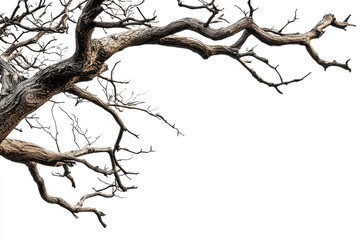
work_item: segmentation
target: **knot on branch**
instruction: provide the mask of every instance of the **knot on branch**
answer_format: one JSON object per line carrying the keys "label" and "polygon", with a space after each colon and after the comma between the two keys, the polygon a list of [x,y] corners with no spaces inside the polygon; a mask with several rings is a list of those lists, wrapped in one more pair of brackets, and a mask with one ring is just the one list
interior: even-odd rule
{"label": "knot on branch", "polygon": [[92,62],[92,58],[88,63],[84,64],[82,71],[83,73],[83,77],[81,78],[83,81],[85,76],[87,80],[92,80],[92,78],[96,77],[103,73],[103,72],[107,71],[108,68],[107,65],[101,62],[95,60],[93,61]]}
{"label": "knot on branch", "polygon": [[20,76],[12,66],[7,62],[2,59],[0,59],[0,80],[1,86],[0,97],[6,95],[7,95],[12,92],[19,83],[24,80],[24,77]]}

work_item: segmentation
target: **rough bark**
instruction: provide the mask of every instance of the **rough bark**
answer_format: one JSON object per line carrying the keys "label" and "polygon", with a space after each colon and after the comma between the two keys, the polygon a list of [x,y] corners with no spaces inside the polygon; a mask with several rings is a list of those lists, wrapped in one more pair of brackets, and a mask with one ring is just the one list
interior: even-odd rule
{"label": "rough bark", "polygon": [[[323,66],[325,70],[329,67],[338,67],[351,71],[348,62],[343,63],[323,60],[312,46],[311,41],[322,36],[326,28],[331,27],[343,29],[353,25],[348,23],[349,17],[342,21],[337,20],[333,14],[327,14],[306,33],[283,33],[285,26],[280,31],[258,26],[252,17],[255,10],[248,0],[249,12],[244,12],[245,16],[232,24],[222,28],[211,28],[211,24],[220,10],[214,5],[214,1],[198,6],[190,6],[178,1],[180,7],[195,9],[207,9],[210,13],[209,19],[204,22],[194,18],[184,18],[160,27],[150,26],[155,17],[147,18],[143,15],[136,4],[131,5],[131,10],[138,9],[141,17],[137,20],[132,14],[127,15],[126,11],[120,16],[111,16],[119,21],[102,21],[99,16],[112,6],[121,6],[113,1],[89,0],[72,7],[72,0],[63,4],[64,10],[46,24],[42,25],[34,19],[33,26],[27,26],[22,23],[23,19],[47,7],[43,1],[33,7],[26,0],[24,13],[16,16],[21,0],[10,17],[0,19],[0,40],[4,40],[11,27],[17,27],[27,31],[38,32],[35,36],[23,41],[14,41],[2,55],[0,61],[1,87],[0,98],[0,155],[9,160],[27,165],[43,199],[48,202],[57,204],[75,214],[81,212],[94,212],[102,225],[106,226],[102,220],[103,213],[93,208],[82,208],[84,200],[95,196],[106,197],[113,197],[118,190],[125,191],[134,187],[127,187],[122,184],[120,176],[135,173],[128,172],[122,167],[116,156],[116,152],[123,151],[133,153],[151,152],[153,150],[136,152],[119,146],[125,132],[136,136],[125,125],[118,113],[124,109],[133,109],[142,111],[163,121],[181,133],[162,116],[137,106],[137,102],[124,102],[116,91],[116,82],[111,74],[110,78],[101,76],[107,69],[106,61],[115,54],[127,48],[147,44],[152,44],[187,49],[196,53],[206,59],[215,55],[225,55],[238,62],[259,82],[274,88],[281,93],[278,87],[303,80],[308,74],[301,78],[284,81],[277,68],[271,65],[267,59],[258,55],[252,50],[243,51],[242,47],[249,37],[253,36],[268,46],[299,45],[303,47],[317,64]],[[59,93],[68,93],[79,99],[87,100],[109,113],[119,126],[119,133],[113,147],[86,148],[65,153],[54,152],[28,142],[8,138],[9,134],[14,130],[21,121]],[[90,171],[114,176],[114,183],[103,189],[85,196],[75,205],[70,204],[63,199],[50,196],[47,193],[44,180],[36,169],[38,164],[64,168],[64,176],[70,179],[74,188],[75,183],[68,169],[76,163],[84,164]],[[20,49],[36,44],[45,34],[66,33],[68,23],[71,19],[70,14],[81,8],[82,12],[76,24],[75,37],[76,49],[72,56],[42,69],[36,67],[37,59],[33,62],[26,60]],[[109,82],[113,87],[114,94],[103,100],[90,92],[77,86],[79,82],[90,81],[96,77],[101,78]],[[278,74],[280,82],[269,82],[248,65],[244,58],[249,57],[264,63]],[[180,36],[183,30],[189,30],[214,41],[220,40],[239,35],[238,39],[231,45],[208,45],[197,39]],[[97,153],[108,153],[111,170],[99,168],[78,157]],[[98,39],[93,39],[93,33],[96,28],[127,28],[141,25],[138,27]],[[26,69],[39,69],[36,74],[28,78],[23,77],[14,66]],[[46,45],[33,52],[47,52]],[[108,189],[112,189],[111,193],[103,193]]]}
{"label": "rough bark", "polygon": [[[96,17],[95,13],[101,13],[101,7],[96,11],[92,9],[90,16],[84,13],[80,19],[77,30],[77,50],[72,58],[53,65],[41,71],[33,77],[19,84],[13,93],[1,99],[0,104],[0,140],[4,139],[16,126],[23,118],[38,108],[56,94],[64,91],[75,83],[86,77],[90,79],[100,74],[104,69],[104,63],[114,54],[128,47],[146,44],[159,44],[169,46],[185,48],[198,53],[205,58],[219,54],[227,55],[233,58],[242,57],[238,52],[242,45],[234,47],[220,46],[209,46],[199,41],[171,35],[186,30],[191,30],[213,40],[220,40],[232,36],[241,31],[246,30],[265,44],[278,46],[292,44],[305,46],[311,57],[326,69],[331,66],[337,66],[352,71],[347,63],[332,62],[321,59],[311,45],[311,40],[321,37],[326,27],[333,26],[339,28],[344,28],[350,24],[337,21],[334,15],[328,14],[310,31],[302,34],[284,34],[278,35],[261,28],[254,23],[251,17],[244,18],[226,28],[216,29],[205,27],[198,19],[186,18],[173,22],[163,27],[143,28],[109,36],[96,40],[90,41],[91,32],[96,25],[91,21]],[[11,110],[15,108],[19,110],[15,113]]]}

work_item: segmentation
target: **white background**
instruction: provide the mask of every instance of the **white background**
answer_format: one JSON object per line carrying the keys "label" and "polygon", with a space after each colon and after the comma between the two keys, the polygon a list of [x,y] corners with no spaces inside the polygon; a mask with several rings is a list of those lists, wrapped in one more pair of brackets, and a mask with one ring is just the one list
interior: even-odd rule
{"label": "white background", "polygon": [[[93,214],[79,214],[80,218],[76,220],[69,212],[57,206],[45,203],[40,197],[34,183],[25,166],[1,159],[0,164],[0,239],[95,239],[99,238],[134,239],[310,239],[360,239],[360,156],[359,149],[360,135],[358,49],[359,37],[358,28],[348,28],[347,32],[337,29],[328,29],[321,40],[314,41],[314,45],[322,57],[331,60],[345,61],[351,57],[352,73],[332,67],[325,72],[306,53],[303,47],[293,47],[271,48],[260,44],[255,50],[269,58],[274,65],[280,63],[280,69],[287,79],[299,77],[311,71],[311,75],[303,82],[281,88],[285,94],[281,95],[274,90],[256,82],[239,64],[225,57],[214,57],[206,61],[190,51],[151,46],[129,49],[116,56],[122,61],[119,70],[119,78],[132,80],[132,87],[139,92],[148,92],[144,98],[184,132],[186,137],[177,137],[174,132],[161,123],[142,114],[127,115],[126,121],[129,127],[141,135],[140,142],[144,148],[152,144],[156,152],[149,155],[135,157],[126,167],[132,170],[141,172],[128,184],[136,184],[139,188],[122,195],[125,199],[93,200],[87,203],[96,206],[108,215],[103,219],[109,226],[104,230]],[[327,13],[332,13],[342,20],[352,13],[351,23],[358,24],[359,17],[355,8],[355,1],[292,1],[275,0],[271,1],[254,1],[253,5],[261,7],[255,14],[255,19],[261,27],[281,27],[287,20],[292,18],[297,7],[300,19],[287,30],[292,32],[309,30]],[[158,19],[165,23],[185,15],[198,13],[176,8],[176,0],[159,2],[148,0],[148,13],[157,8]],[[50,177],[48,186],[51,194],[64,196],[74,203],[79,199],[71,195],[74,191],[64,179]],[[100,114],[84,105],[81,109],[86,112],[97,127],[95,131],[109,133],[114,131]],[[242,13],[234,7],[234,2],[246,8],[246,1],[219,1],[218,5],[226,7],[225,17],[232,20],[242,17]],[[92,189],[82,187],[90,176],[78,175],[74,168],[73,173],[78,182],[80,194]],[[30,131],[30,138],[38,142],[36,132]],[[112,143],[104,134],[101,141]],[[6,11],[8,6],[2,6],[1,11]],[[42,140],[52,146],[47,138]]]}

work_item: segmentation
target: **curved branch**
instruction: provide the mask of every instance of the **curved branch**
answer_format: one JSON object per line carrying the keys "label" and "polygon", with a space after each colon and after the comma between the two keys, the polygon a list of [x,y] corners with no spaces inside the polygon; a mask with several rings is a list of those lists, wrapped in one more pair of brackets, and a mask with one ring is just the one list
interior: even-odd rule
{"label": "curved branch", "polygon": [[27,40],[21,42],[13,43],[2,55],[6,58],[10,57],[13,52],[18,49],[22,47],[30,45],[38,42],[41,37],[44,36],[45,32],[43,31],[41,31],[35,36],[34,37]]}
{"label": "curved branch", "polygon": [[[94,41],[94,46],[98,47],[100,54],[98,60],[103,62],[117,52],[128,47],[157,42],[157,43],[174,41],[171,45],[175,46],[173,34],[186,30],[190,30],[212,40],[222,40],[238,33],[244,31],[243,35],[239,39],[232,47],[241,47],[250,35],[252,35],[262,42],[270,46],[297,45],[308,46],[311,40],[321,37],[327,27],[332,26],[338,28],[345,28],[353,25],[346,22],[340,22],[331,14],[327,14],[323,18],[313,29],[306,33],[286,34],[275,34],[266,28],[261,28],[255,23],[251,17],[245,17],[227,27],[216,29],[208,27],[204,27],[204,23],[196,19],[190,18],[186,18],[175,21],[163,27],[155,27],[147,29],[131,30],[125,33],[120,34],[116,34],[100,39]],[[199,51],[199,45],[204,45],[197,41],[188,40],[194,44],[192,45],[180,44],[178,47],[187,48],[198,53],[203,51]],[[334,64],[330,66],[340,66]],[[225,49],[223,46],[219,49]],[[165,38],[164,41],[160,39]]]}
{"label": "curved branch", "polygon": [[113,197],[113,195],[108,195],[101,193],[95,193],[83,196],[80,200],[77,205],[72,205],[63,199],[62,198],[50,196],[47,192],[47,191],[44,180],[41,176],[37,168],[36,163],[31,162],[26,164],[28,167],[30,173],[38,187],[39,192],[41,196],[45,201],[49,203],[56,204],[66,209],[72,213],[76,218],[78,218],[77,213],[84,212],[93,212],[97,217],[99,221],[105,229],[106,225],[102,218],[105,214],[95,208],[85,207],[82,206],[85,200],[96,196],[107,197]]}
{"label": "curved branch", "polygon": [[321,59],[317,52],[316,51],[311,45],[310,43],[308,44],[306,44],[306,48],[310,56],[320,65],[325,69],[323,70],[327,70],[327,68],[333,66],[342,68],[351,72],[351,69],[348,64],[350,60],[349,58],[345,63],[340,63],[336,61],[335,60],[331,62]]}
{"label": "curved branch", "polygon": [[93,31],[94,31],[95,25],[94,21],[97,16],[104,10],[101,6],[101,5],[104,0],[89,0],[85,6],[81,15],[79,18],[76,28],[76,50],[75,55],[78,57],[84,58],[88,53]]}
{"label": "curved branch", "polygon": [[111,170],[103,169],[97,166],[92,165],[92,164],[87,161],[83,159],[79,159],[78,157],[90,154],[99,153],[105,153],[109,154],[113,151],[112,150],[111,148],[101,148],[87,147],[89,148],[79,149],[81,150],[70,151],[65,154],[67,154],[77,159],[75,161],[82,164],[88,168],[93,171],[105,175],[103,176],[108,176],[114,174],[114,170],[113,169]]}
{"label": "curved branch", "polygon": [[174,35],[157,39],[148,43],[151,44],[156,44],[160,45],[173,47],[187,49],[196,53],[200,55],[203,59],[207,59],[212,56],[219,55],[235,56],[238,55],[238,48],[225,46],[221,45],[208,45],[196,39],[187,37],[183,37]]}
{"label": "curved branch", "polygon": [[[67,30],[66,21],[70,19],[69,14],[71,0],[64,3],[60,1],[64,8],[54,19],[43,22],[35,17],[34,12],[43,17],[48,6],[41,0],[33,8],[27,0],[19,1],[10,17],[0,16],[0,41],[8,47],[0,60],[1,85],[0,106],[0,155],[12,161],[27,165],[32,176],[38,187],[41,197],[47,202],[57,204],[75,214],[79,212],[94,212],[102,225],[106,226],[102,220],[104,214],[96,209],[83,207],[84,201],[95,196],[106,197],[113,197],[116,191],[125,191],[136,187],[125,187],[121,181],[120,176],[134,174],[123,169],[115,155],[120,151],[136,154],[150,152],[141,150],[137,152],[121,147],[120,142],[125,131],[130,132],[125,126],[117,112],[126,108],[142,111],[165,122],[176,130],[175,126],[170,124],[159,114],[155,114],[151,110],[138,107],[141,102],[135,101],[131,102],[121,101],[122,96],[116,92],[114,85],[114,96],[109,97],[106,102],[87,91],[74,85],[79,82],[90,81],[106,70],[105,61],[118,52],[128,47],[149,44],[156,44],[191,50],[206,59],[212,56],[221,54],[236,60],[258,81],[276,89],[280,92],[278,87],[303,80],[308,74],[301,78],[284,82],[276,67],[272,66],[266,58],[259,56],[252,50],[239,52],[251,35],[268,46],[298,45],[303,46],[314,60],[325,69],[332,66],[343,68],[350,71],[348,63],[331,62],[321,59],[311,44],[311,40],[321,37],[328,26],[346,30],[347,26],[355,26],[347,22],[350,16],[343,21],[338,21],[333,14],[327,14],[309,31],[304,33],[282,34],[283,28],[278,31],[258,26],[252,17],[255,10],[248,0],[250,12],[244,12],[245,17],[226,27],[217,29],[209,26],[213,18],[220,11],[211,0],[208,4],[201,0],[202,6],[193,8],[207,9],[212,14],[206,23],[193,18],[184,18],[160,27],[150,27],[148,23],[153,19],[145,17],[135,3],[130,9],[121,9],[122,1],[89,0],[81,1],[76,8],[86,3],[78,20],[75,33],[76,49],[73,56],[39,71],[29,79],[22,78],[16,68],[35,69],[36,59],[30,62],[20,49],[26,48],[34,53],[46,52],[51,41],[44,45],[39,44],[40,51],[29,46],[47,33],[61,33]],[[15,129],[19,122],[48,101],[55,95],[64,92],[68,92],[80,98],[85,99],[102,108],[112,116],[120,127],[117,139],[113,148],[89,148],[63,153],[52,152],[34,144],[7,138],[10,132]],[[68,168],[76,163],[81,163],[94,172],[106,175],[112,175],[114,182],[102,190],[83,196],[75,206],[62,199],[48,195],[44,182],[37,168],[37,164],[64,168],[63,176],[69,178],[75,188],[75,183]],[[251,69],[244,57],[250,57],[266,65],[278,74],[279,83],[266,81],[255,70]],[[205,44],[199,40],[176,35],[186,30],[193,32],[215,41],[225,39],[239,34],[238,39],[230,46]],[[111,164],[110,170],[100,168],[78,157],[97,152],[107,153]],[[92,35],[95,28],[105,28],[124,27],[138,24],[146,26],[94,40]],[[102,22],[101,12],[118,20],[114,23]],[[144,20],[138,20],[129,13],[136,7]],[[111,12],[112,3],[124,12],[118,15]],[[23,40],[27,31],[35,31],[34,38]],[[25,10],[23,14],[17,15],[20,8],[20,4],[24,4]],[[19,34],[10,31],[16,27],[23,31]],[[112,192],[108,195],[102,191],[111,188]],[[11,61],[18,66],[11,66]],[[191,9],[190,5],[182,5]]]}
{"label": "curved branch", "polygon": [[[48,9],[53,3],[46,3],[46,1],[40,1],[34,4],[30,4],[28,0],[23,1],[19,1],[10,17],[6,16],[0,16],[0,40],[8,45],[2,55],[6,59],[9,61],[15,59],[15,64],[19,62],[14,58],[18,57],[17,52],[21,51],[25,47],[35,54],[40,52],[45,53],[46,49],[40,46],[40,50],[33,49],[29,47],[31,44],[38,43],[41,38],[45,35],[56,34],[62,34],[66,32],[68,28],[67,23],[69,19],[69,12],[73,12],[75,9],[69,9],[72,2],[72,0],[67,1],[67,3],[63,4],[62,3],[63,9],[59,14],[55,15],[46,14]],[[29,35],[31,32],[33,36],[24,40],[25,36]],[[29,64],[28,68],[23,68],[25,69],[34,68],[34,65]],[[49,43],[45,45],[50,44],[54,40],[45,40]],[[38,56],[34,57],[37,61]]]}
{"label": "curved branch", "polygon": [[115,120],[120,127],[118,138],[117,140],[114,148],[117,149],[119,148],[119,144],[123,135],[124,132],[128,132],[132,135],[136,137],[138,137],[138,136],[126,128],[125,124],[124,123],[114,109],[113,109],[106,103],[94,95],[89,92],[78,87],[74,85],[66,91],[80,98],[87,100],[100,107],[110,114]]}

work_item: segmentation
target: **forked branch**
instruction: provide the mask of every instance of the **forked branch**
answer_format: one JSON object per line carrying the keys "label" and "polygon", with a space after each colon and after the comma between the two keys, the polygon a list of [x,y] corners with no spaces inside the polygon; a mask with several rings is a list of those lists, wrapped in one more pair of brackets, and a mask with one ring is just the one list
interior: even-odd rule
{"label": "forked branch", "polygon": [[66,209],[72,213],[74,217],[78,218],[77,213],[84,212],[91,212],[95,214],[103,227],[107,226],[102,219],[105,215],[104,213],[94,208],[87,207],[83,207],[84,201],[90,198],[98,196],[103,197],[109,198],[113,197],[113,194],[108,194],[97,192],[83,196],[80,200],[76,205],[72,205],[65,200],[61,198],[52,196],[47,193],[47,191],[44,180],[41,176],[37,168],[36,163],[31,163],[31,162],[26,164],[33,179],[37,185],[40,194],[43,199],[47,202],[52,204],[56,204]]}
{"label": "forked branch", "polygon": [[[0,155],[12,161],[26,165],[38,187],[41,197],[46,201],[63,207],[75,215],[81,212],[92,212],[97,216],[102,226],[106,226],[102,219],[105,214],[95,208],[84,207],[84,201],[94,197],[112,198],[119,192],[124,192],[136,186],[125,186],[122,179],[138,173],[126,171],[119,158],[120,154],[137,154],[153,152],[153,149],[136,151],[126,148],[123,143],[124,133],[139,137],[128,129],[121,114],[126,109],[143,112],[164,122],[181,134],[178,128],[171,124],[160,114],[138,99],[136,93],[127,98],[118,86],[125,83],[114,79],[115,65],[108,77],[102,74],[109,69],[105,62],[117,53],[129,47],[151,44],[187,49],[206,59],[218,55],[224,55],[234,60],[257,81],[275,89],[281,94],[280,87],[304,80],[310,73],[291,80],[283,79],[278,66],[271,64],[269,59],[256,53],[254,49],[243,49],[251,36],[257,39],[259,43],[271,46],[300,45],[316,63],[324,68],[337,67],[350,71],[349,60],[344,63],[324,60],[313,47],[312,40],[322,37],[328,27],[332,27],[345,30],[354,24],[349,23],[350,15],[343,21],[337,20],[333,14],[327,14],[309,31],[301,33],[284,33],[285,29],[298,18],[297,13],[279,30],[258,26],[253,17],[256,10],[252,5],[251,0],[247,0],[248,10],[239,9],[243,12],[244,17],[222,28],[214,28],[214,23],[225,19],[215,0],[199,0],[199,5],[190,5],[181,0],[177,0],[178,6],[192,10],[203,9],[211,14],[204,22],[194,18],[183,18],[162,26],[153,26],[156,17],[155,13],[149,17],[140,8],[143,1],[136,3],[129,1],[86,0],[74,5],[72,0],[60,0],[61,10],[56,14],[49,14],[51,3],[42,0],[30,5],[30,0],[19,0],[11,15],[0,15],[0,43],[5,45],[3,53],[0,57]],[[56,117],[53,111],[55,103],[50,113],[55,125],[55,135],[39,123],[34,125],[32,121],[39,121],[32,113],[59,93],[66,93],[76,99],[77,103],[88,102],[99,107],[113,118],[118,127],[117,136],[111,147],[105,147],[89,146],[82,148],[77,144],[79,149],[62,153],[58,143]],[[100,180],[106,187],[81,197],[77,204],[73,205],[61,198],[50,196],[47,192],[44,179],[39,175],[38,164],[54,168],[60,167],[63,173],[54,173],[54,176],[65,177],[71,181],[72,188],[77,186],[70,170],[76,165],[84,165],[89,172],[112,178],[110,183]],[[8,138],[11,131],[15,129],[23,118],[31,128],[39,128],[51,135],[55,141],[58,152],[50,151],[32,143]],[[55,34],[67,33],[69,23],[76,23],[75,36],[76,48],[74,54],[70,57],[45,67],[51,58],[43,54],[55,54],[62,59],[62,49],[57,48]],[[276,76],[276,80],[270,81],[251,67],[251,61],[256,61],[271,69]],[[91,81],[97,78],[105,97],[100,97],[85,88],[81,88],[76,84]],[[73,132],[77,131],[87,139],[86,131],[82,131],[75,116],[64,111],[73,123]],[[212,43],[181,35],[184,30],[201,35]],[[96,29],[104,30],[106,36],[95,39],[93,34]],[[98,160],[94,163],[86,159],[90,154],[100,154]],[[232,44],[213,43],[228,38],[232,39]],[[115,32],[119,27],[123,30],[109,36],[108,31]],[[37,70],[36,74],[30,75],[29,70]],[[49,34],[54,36],[43,42]],[[79,18],[74,19],[78,10]],[[34,54],[27,57],[27,52]],[[22,77],[21,70],[27,77]]]}

